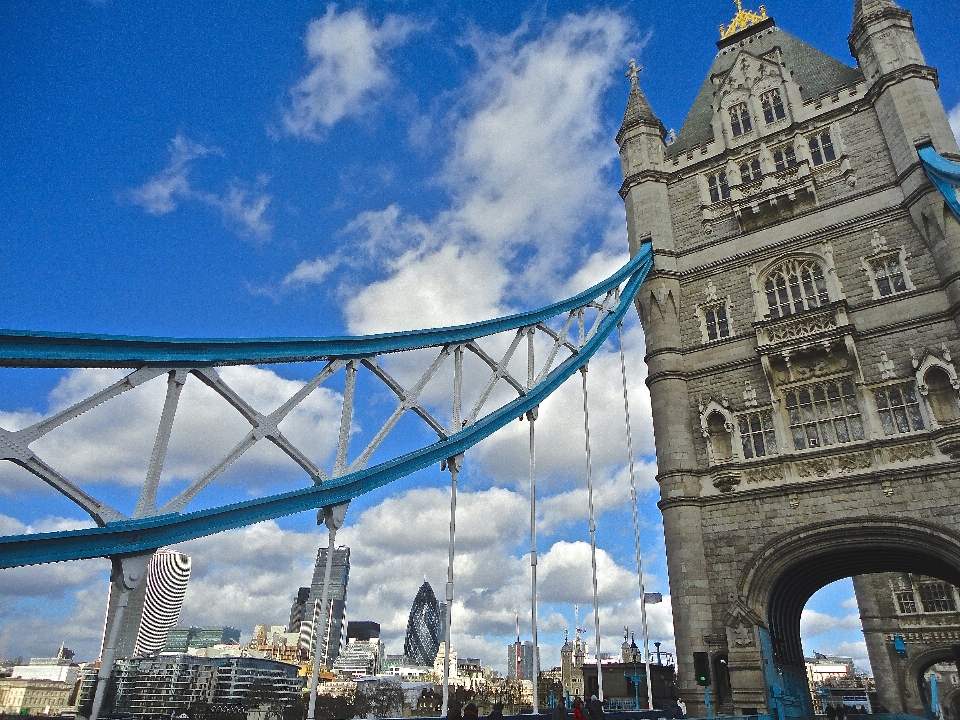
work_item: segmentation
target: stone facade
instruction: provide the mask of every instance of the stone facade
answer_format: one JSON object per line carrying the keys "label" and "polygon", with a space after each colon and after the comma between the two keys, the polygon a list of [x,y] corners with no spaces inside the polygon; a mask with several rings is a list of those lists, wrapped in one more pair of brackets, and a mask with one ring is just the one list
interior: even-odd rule
{"label": "stone facade", "polygon": [[931,688],[929,680],[923,677],[933,671],[938,675],[938,705],[955,716],[960,699],[960,686],[951,646],[960,644],[960,608],[957,588],[935,578],[905,573],[887,573],[854,577],[854,584],[869,656],[876,676],[885,680],[877,686],[879,704],[885,707],[903,707],[910,715],[929,716],[931,709]]}
{"label": "stone facade", "polygon": [[937,71],[925,65],[908,13],[889,0],[856,0],[850,46],[859,67],[846,66],[781,30],[766,16],[721,40],[718,54],[679,134],[670,143],[640,88],[635,71],[623,125],[618,135],[624,181],[622,187],[631,252],[651,241],[656,262],[635,303],[644,327],[678,658],[678,686],[694,717],[704,713],[701,689],[693,683],[692,652],[707,651],[724,681],[712,688],[723,712],[775,712],[783,718],[811,713],[799,637],[799,614],[812,593],[835,579],[867,573],[916,572],[960,584],[960,408],[953,352],[960,352],[960,225],[924,173],[916,149],[930,143],[942,155],[958,160],[960,153],[936,90]]}

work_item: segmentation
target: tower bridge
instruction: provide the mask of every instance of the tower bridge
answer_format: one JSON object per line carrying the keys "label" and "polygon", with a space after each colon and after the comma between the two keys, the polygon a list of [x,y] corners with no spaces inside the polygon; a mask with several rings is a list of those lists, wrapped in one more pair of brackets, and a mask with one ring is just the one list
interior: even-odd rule
{"label": "tower bridge", "polygon": [[[935,597],[928,611],[921,585],[960,586],[960,382],[952,354],[960,350],[960,152],[937,92],[937,70],[926,66],[909,13],[891,0],[855,0],[850,46],[856,68],[826,55],[778,27],[772,15],[743,9],[722,29],[716,58],[678,135],[669,138],[641,88],[639,68],[631,62],[629,99],[618,136],[631,261],[610,279],[573,298],[536,311],[467,326],[359,338],[186,340],[0,331],[0,365],[11,367],[114,367],[131,369],[125,379],[19,432],[0,430],[0,458],[22,466],[83,508],[97,528],[0,538],[0,567],[95,557],[112,557],[114,591],[126,596],[141,580],[146,560],[161,546],[314,508],[333,540],[352,498],[437,463],[452,474],[452,514],[456,506],[456,480],[465,451],[518,417],[530,422],[532,498],[534,429],[539,404],[579,370],[586,397],[588,362],[635,305],[644,326],[681,693],[693,716],[706,711],[694,674],[693,653],[706,653],[713,671],[712,696],[723,714],[807,717],[813,715],[800,640],[800,610],[815,591],[840,578],[854,577],[872,666],[885,709],[921,715],[930,710],[918,677],[960,642],[960,626],[947,626]],[[132,518],[85,492],[30,448],[37,439],[101,404],[165,376],[167,392],[145,481]],[[251,426],[245,437],[214,466],[161,506],[156,502],[159,479],[183,385],[193,377],[226,401]],[[262,439],[274,444],[304,473],[303,489],[192,512],[189,505],[217,476]],[[344,393],[333,467],[324,470],[282,432],[283,419],[312,392],[342,372]],[[226,383],[217,369],[225,365],[322,362],[323,369],[274,412],[261,412]],[[363,371],[397,397],[397,409],[359,453],[348,452],[358,376]],[[369,467],[370,459],[402,417],[413,414],[438,440]],[[433,353],[430,367],[411,386],[394,379],[383,357],[416,351]],[[420,397],[452,365],[448,420],[440,419]],[[487,377],[468,402],[463,362],[478,361]],[[533,619],[536,628],[536,537],[532,543]],[[453,513],[447,611],[453,591]],[[110,632],[100,672],[112,667]]]}
{"label": "tower bridge", "polygon": [[909,13],[892,0],[855,0],[849,45],[857,66],[845,65],[777,26],[771,5],[754,12],[737,3],[737,16],[721,29],[717,54],[678,134],[668,138],[631,67],[631,92],[618,136],[630,248],[651,242],[656,263],[637,299],[645,336],[681,693],[695,715],[705,714],[703,689],[695,683],[693,653],[704,653],[714,670],[713,701],[724,714],[770,713],[779,718],[813,716],[800,639],[800,613],[813,592],[836,580],[853,576],[880,703],[888,712],[931,713],[922,675],[933,663],[943,661],[960,638],[953,586],[960,582],[960,407],[954,354],[960,346],[960,207],[957,200],[960,152],[937,91],[937,70],[926,65]]}

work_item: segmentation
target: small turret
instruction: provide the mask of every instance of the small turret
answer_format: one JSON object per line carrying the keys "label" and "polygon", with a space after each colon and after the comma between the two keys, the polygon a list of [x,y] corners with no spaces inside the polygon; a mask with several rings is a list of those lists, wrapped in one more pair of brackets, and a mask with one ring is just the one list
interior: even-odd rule
{"label": "small turret", "polygon": [[666,131],[661,121],[656,117],[639,84],[638,76],[642,69],[632,58],[625,76],[630,78],[631,88],[622,124],[616,138],[620,151],[623,176],[627,178],[641,171],[661,168],[664,154]]}
{"label": "small turret", "polygon": [[898,6],[894,0],[855,0],[853,27],[849,39],[850,48],[868,82],[868,94],[877,95],[876,106],[885,110],[879,115],[899,174],[917,162],[916,147],[930,142],[942,153],[957,153],[957,145],[938,94],[938,77],[936,69],[927,66],[916,37],[911,13]]}

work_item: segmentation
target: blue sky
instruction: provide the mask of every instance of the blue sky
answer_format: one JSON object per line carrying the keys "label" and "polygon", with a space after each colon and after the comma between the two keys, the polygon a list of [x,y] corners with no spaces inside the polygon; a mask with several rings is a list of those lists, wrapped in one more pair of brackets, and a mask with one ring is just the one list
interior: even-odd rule
{"label": "blue sky", "polygon": [[[627,258],[615,134],[630,86],[622,75],[631,56],[645,67],[640,83],[665,126],[678,129],[716,51],[717,26],[733,16],[733,3],[417,2],[348,3],[258,2],[221,7],[80,0],[56,3],[5,2],[0,10],[0,147],[1,325],[9,328],[171,336],[297,336],[360,333],[459,323],[544,304],[604,278]],[[524,433],[519,425],[468,454],[463,486],[455,646],[500,667],[516,613],[528,617]],[[446,480],[432,470],[355,502],[341,537],[354,551],[348,612],[383,623],[389,650],[399,652],[406,611],[425,575],[440,595],[445,578]],[[297,586],[307,583],[320,536],[309,514],[187,544],[196,563],[182,619],[193,624],[235,624],[248,638],[254,623],[283,624]],[[540,429],[543,664],[548,666],[573,619],[572,603],[590,604],[578,391],[571,386],[544,408]],[[0,572],[0,614],[9,656],[50,654],[63,637],[87,659],[97,652],[106,588],[104,560]],[[622,625],[637,626],[635,571],[615,358],[612,347],[595,362],[598,494],[605,648],[616,647]],[[119,503],[135,501],[142,445],[163,390],[152,387],[141,402],[103,411],[47,448],[85,488]],[[0,425],[13,428],[113,380],[110,372],[0,371]],[[635,318],[626,332],[636,417],[648,590],[668,591],[654,486],[648,398],[643,384],[642,337]],[[76,526],[82,515],[23,472],[0,467],[0,533]],[[198,409],[176,437],[164,485],[171,489],[207,467],[233,427],[203,392],[190,390]],[[847,63],[852,3],[815,0],[766,5],[781,27]],[[927,62],[939,68],[942,100],[960,126],[960,66],[947,22],[957,10],[949,0],[910,5]],[[863,656],[849,582],[819,592],[804,622],[807,649]],[[208,497],[209,503],[303,484],[267,452],[235,469]],[[307,369],[235,370],[229,379],[268,405],[303,382]],[[339,392],[334,386],[298,415],[301,431],[329,430]],[[652,610],[653,634],[671,645],[667,603]],[[424,436],[406,425],[390,448],[398,452]],[[384,407],[373,395],[365,420],[371,428]],[[219,428],[209,444],[192,438],[192,429]]]}

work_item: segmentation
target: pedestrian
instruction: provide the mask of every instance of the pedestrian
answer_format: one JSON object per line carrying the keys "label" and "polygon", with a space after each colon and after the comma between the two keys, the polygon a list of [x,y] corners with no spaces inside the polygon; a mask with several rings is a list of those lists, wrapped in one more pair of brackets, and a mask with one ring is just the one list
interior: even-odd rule
{"label": "pedestrian", "polygon": [[846,714],[846,709],[844,703],[839,703],[836,709],[836,714],[837,720],[845,720]]}
{"label": "pedestrian", "polygon": [[554,708],[552,715],[552,720],[569,720],[569,713],[566,707],[564,698],[561,697]]}
{"label": "pedestrian", "polygon": [[476,720],[478,717],[478,708],[473,702],[466,704],[463,710],[463,720]]}
{"label": "pedestrian", "polygon": [[584,711],[583,702],[578,695],[573,702],[573,720],[586,720]]}
{"label": "pedestrian", "polygon": [[825,712],[827,720],[836,720],[836,715],[837,715],[835,707],[831,704],[828,704],[825,709]]}
{"label": "pedestrian", "polygon": [[591,720],[604,720],[604,714],[603,703],[598,699],[597,695],[592,695],[587,708]]}
{"label": "pedestrian", "polygon": [[499,702],[495,702],[493,706],[491,712],[487,715],[488,720],[503,720],[503,703]]}
{"label": "pedestrian", "polygon": [[687,713],[687,708],[685,702],[681,698],[677,698],[677,705],[681,713],[681,717],[686,717]]}

